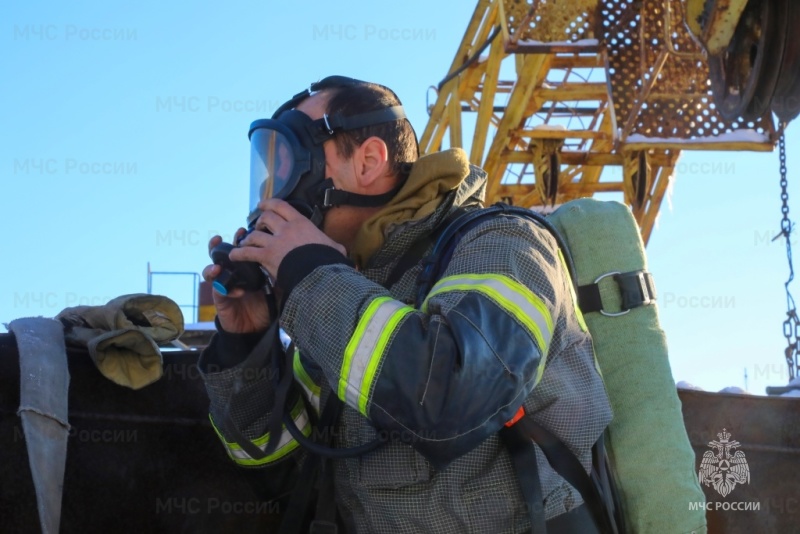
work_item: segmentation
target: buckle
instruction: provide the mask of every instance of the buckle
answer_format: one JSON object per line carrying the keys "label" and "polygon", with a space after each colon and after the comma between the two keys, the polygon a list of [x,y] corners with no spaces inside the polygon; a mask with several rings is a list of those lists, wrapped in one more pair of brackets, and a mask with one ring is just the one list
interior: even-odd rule
{"label": "buckle", "polygon": [[644,271],[643,270],[619,274],[614,277],[620,288],[623,301],[622,308],[628,310],[636,307],[648,305],[655,301],[656,297],[652,282],[652,275]]}
{"label": "buckle", "polygon": [[332,188],[325,189],[323,199],[323,207],[327,208],[330,207],[334,206],[333,202],[331,200],[330,196],[333,191],[335,191],[335,188],[331,187]]}
{"label": "buckle", "polygon": [[334,131],[331,126],[329,121],[329,117],[327,113],[323,115],[323,120],[326,128],[329,135],[333,135]]}
{"label": "buckle", "polygon": [[[657,300],[651,273],[642,270],[623,273],[614,271],[603,274],[596,278],[593,284],[579,288],[579,294],[581,298],[581,308],[585,313],[596,311],[607,317],[617,317],[625,315],[635,308],[652,304]],[[621,312],[611,312],[604,310],[599,291],[599,281],[612,276],[618,287],[621,298]]]}
{"label": "buckle", "polygon": [[[602,307],[597,311],[603,315],[609,317],[617,317],[625,315],[629,313],[630,309],[626,309],[623,305],[623,311],[619,312],[609,312],[605,311]],[[594,284],[597,285],[602,280],[608,277],[612,277],[613,276],[616,281],[619,275],[621,274],[618,270],[613,272],[609,272],[602,275],[595,279]]]}

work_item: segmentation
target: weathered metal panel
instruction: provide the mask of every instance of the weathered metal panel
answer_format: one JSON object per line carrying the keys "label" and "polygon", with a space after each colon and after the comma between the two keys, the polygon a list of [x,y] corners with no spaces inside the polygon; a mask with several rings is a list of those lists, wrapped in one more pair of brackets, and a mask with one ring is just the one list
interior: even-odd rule
{"label": "weathered metal panel", "polygon": [[713,449],[708,444],[713,440],[719,441],[718,433],[728,432],[731,440],[738,441],[749,469],[750,481],[746,484],[737,484],[725,498],[711,485],[702,485],[710,509],[707,513],[709,533],[739,534],[800,533],[800,399],[715,393],[679,390],[688,437],[696,453],[696,467],[698,472],[704,453]]}
{"label": "weathered metal panel", "polygon": [[[208,398],[196,367],[197,351],[164,352],[164,376],[157,382],[137,391],[118,386],[100,375],[86,352],[70,351],[68,357],[71,380],[69,396],[69,421],[72,428],[69,435],[60,533],[218,532],[264,533],[274,531],[280,516],[278,506],[262,498],[260,489],[266,481],[266,471],[239,468],[227,457],[208,421]],[[11,334],[0,334],[0,515],[2,532],[39,532],[35,497],[20,420],[16,413],[19,403],[19,369],[17,352]]]}

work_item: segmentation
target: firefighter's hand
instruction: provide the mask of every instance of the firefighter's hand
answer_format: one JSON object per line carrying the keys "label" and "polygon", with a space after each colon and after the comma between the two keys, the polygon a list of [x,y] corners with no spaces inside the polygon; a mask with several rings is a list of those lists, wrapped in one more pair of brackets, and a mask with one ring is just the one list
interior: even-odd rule
{"label": "firefighter's hand", "polygon": [[[270,325],[270,317],[266,299],[262,291],[254,292],[246,292],[240,288],[235,288],[230,291],[226,297],[215,290],[212,291],[213,298],[220,324],[225,331],[231,333],[249,333],[263,331]],[[222,267],[214,263],[205,267],[202,273],[203,279],[210,283],[221,273]],[[209,252],[222,242],[222,237],[214,236],[209,242]],[[234,242],[246,231],[240,227],[236,234]]]}
{"label": "firefighter's hand", "polygon": [[342,245],[334,241],[321,231],[308,219],[287,203],[279,199],[272,198],[260,202],[258,207],[262,212],[256,224],[256,229],[263,231],[252,232],[240,243],[240,247],[229,253],[232,261],[256,261],[268,271],[273,280],[277,280],[278,269],[285,256],[294,249],[307,244],[321,244],[334,248],[346,256],[346,250]]}

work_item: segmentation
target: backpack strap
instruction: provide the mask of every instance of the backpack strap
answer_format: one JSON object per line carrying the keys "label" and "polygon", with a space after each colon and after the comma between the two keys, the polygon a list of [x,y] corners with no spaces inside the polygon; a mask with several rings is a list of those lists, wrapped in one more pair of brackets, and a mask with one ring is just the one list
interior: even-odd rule
{"label": "backpack strap", "polygon": [[[329,512],[329,507],[334,505],[332,495],[327,495],[326,466],[326,459],[321,455],[310,452],[306,455],[288,506],[282,519],[279,534],[292,534],[302,532],[304,524],[308,521],[308,509],[316,488],[321,490],[318,496],[318,511],[323,515],[315,517],[311,524],[316,524],[317,528],[326,527],[330,522],[335,528],[335,511],[332,521]],[[317,423],[324,430],[332,429],[338,419],[342,405],[335,393],[331,392],[327,400]],[[332,440],[332,432],[324,432],[316,437],[327,447]],[[329,499],[328,503],[320,502]]]}
{"label": "backpack strap", "polygon": [[386,280],[382,285],[389,290],[405,273],[416,265],[424,257],[427,250],[438,241],[442,233],[451,226],[454,221],[469,211],[468,208],[460,207],[447,217],[430,233],[424,234],[415,240],[404,255],[400,259],[390,273]]}
{"label": "backpack strap", "polygon": [[486,219],[499,215],[506,215],[517,216],[532,221],[547,230],[554,238],[564,257],[573,285],[577,279],[574,263],[564,240],[553,224],[543,215],[528,209],[503,203],[497,203],[489,207],[466,211],[455,217],[440,234],[430,255],[424,259],[423,269],[418,279],[418,292],[416,306],[419,307],[434,284],[439,279],[448,264],[457,245],[466,233]]}
{"label": "backpack strap", "polygon": [[[567,446],[553,434],[533,420],[531,416],[526,414],[513,425],[523,434],[533,440],[541,449],[552,468],[579,492],[601,531],[610,534],[619,534],[613,516],[613,506],[610,511],[607,507],[612,506],[610,496],[603,495],[603,487],[595,460],[598,445],[593,446],[593,477],[586,473],[582,464]],[[601,449],[603,438],[599,439]]]}

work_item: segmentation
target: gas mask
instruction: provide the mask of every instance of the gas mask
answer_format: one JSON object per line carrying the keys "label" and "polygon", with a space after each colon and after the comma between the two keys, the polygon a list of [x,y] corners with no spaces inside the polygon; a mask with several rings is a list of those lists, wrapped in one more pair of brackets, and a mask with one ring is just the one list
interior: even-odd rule
{"label": "gas mask", "polygon": [[[349,116],[325,114],[321,119],[314,120],[294,108],[313,93],[324,90],[357,86],[366,82],[340,76],[331,76],[313,84],[307,89],[297,94],[279,108],[270,119],[258,119],[251,124],[248,135],[250,143],[250,211],[247,219],[249,232],[255,231],[255,225],[261,213],[258,207],[260,201],[270,198],[278,198],[286,201],[318,227],[322,225],[325,212],[332,207],[342,205],[373,207],[385,205],[399,191],[400,186],[386,193],[377,195],[363,195],[336,189],[331,178],[325,176],[325,156],[322,143],[331,139],[339,132],[354,130],[369,126],[406,119],[402,106],[394,106]],[[223,266],[223,272],[214,282],[215,289],[224,295],[235,286],[250,291],[259,289],[266,284],[266,278],[258,263],[231,262],[227,256],[234,245],[222,243],[211,252],[213,263]]]}
{"label": "gas mask", "polygon": [[406,119],[402,106],[389,107],[355,115],[325,114],[321,119],[313,120],[303,113],[293,109],[314,92],[330,89],[351,87],[365,82],[338,76],[333,76],[324,79],[298,94],[280,107],[270,119],[262,119],[252,122],[248,136],[251,148],[250,183],[250,197],[251,209],[248,224],[258,218],[257,204],[262,200],[273,197],[285,200],[319,227],[326,211],[333,206],[346,205],[365,207],[374,207],[384,205],[397,193],[396,189],[380,195],[362,195],[335,189],[331,178],[325,176],[325,159],[323,143],[334,137],[336,133]]}

